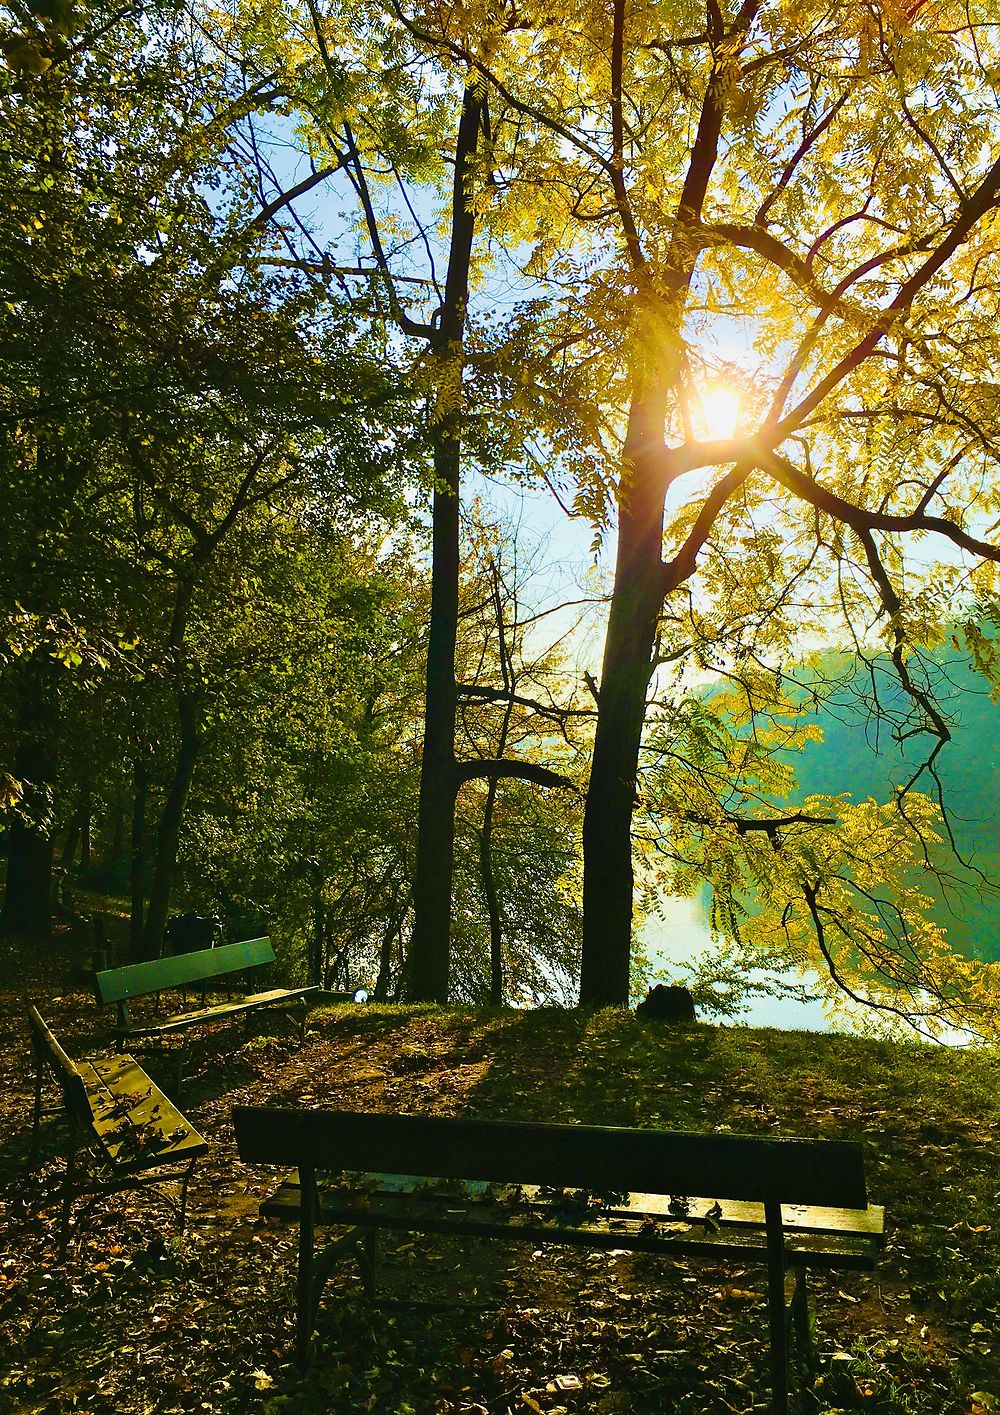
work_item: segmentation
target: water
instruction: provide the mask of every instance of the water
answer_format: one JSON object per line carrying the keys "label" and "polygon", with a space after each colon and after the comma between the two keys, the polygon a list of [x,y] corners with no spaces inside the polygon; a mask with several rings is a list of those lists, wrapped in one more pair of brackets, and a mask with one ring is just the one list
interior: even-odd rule
{"label": "water", "polygon": [[[662,901],[664,919],[651,918],[644,927],[644,939],[655,976],[663,975],[667,981],[683,984],[686,976],[683,963],[696,963],[702,956],[711,956],[713,945],[705,917],[705,907],[700,899],[671,898]],[[786,997],[750,996],[735,1021],[749,1026],[812,1031],[853,1030],[849,1017],[842,1016],[839,1011],[835,1022],[828,1017],[820,999],[817,979],[815,999],[802,1002]],[[810,973],[782,975],[786,982],[810,984]],[[756,969],[750,976],[754,983],[764,983],[776,976]]]}
{"label": "water", "polygon": [[[800,1001],[790,996],[749,996],[736,1017],[723,1019],[729,1025],[823,1032],[870,1033],[874,1027],[912,1040],[920,1035],[901,1022],[895,1029],[885,1015],[850,1003],[848,998],[834,1012],[821,1000],[818,974],[810,970],[781,973],[753,969],[748,975],[751,982],[761,984],[778,981],[810,991],[811,983],[817,996]],[[704,902],[700,899],[669,898],[661,901],[664,918],[647,920],[643,935],[654,976],[683,985],[688,977],[683,965],[713,955],[713,944],[707,922]],[[944,1030],[936,1040],[948,1045],[962,1047],[981,1043],[981,1037],[954,1028]]]}

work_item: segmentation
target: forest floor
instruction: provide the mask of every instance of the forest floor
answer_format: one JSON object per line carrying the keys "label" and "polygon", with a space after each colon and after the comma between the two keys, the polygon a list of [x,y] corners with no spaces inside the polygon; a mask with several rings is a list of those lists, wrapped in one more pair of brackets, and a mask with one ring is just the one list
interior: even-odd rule
{"label": "forest floor", "polygon": [[233,1105],[266,1103],[852,1139],[865,1145],[870,1196],[887,1207],[888,1250],[875,1274],[836,1274],[811,1281],[821,1363],[819,1378],[795,1395],[800,1412],[869,1411],[884,1415],[984,1415],[1000,1408],[1000,1096],[995,1055],[849,1037],[698,1025],[670,1029],[623,1013],[340,1006],[313,1010],[304,1047],[294,1037],[243,1036],[233,1027],[198,1048],[181,1108],[212,1144],[192,1183],[188,1231],[176,1237],[169,1218],[140,1194],[109,1199],[61,1265],[56,1259],[58,1129],[47,1125],[41,1163],[27,1165],[32,1086],[24,1006],[34,999],[72,1056],[110,1052],[112,1017],[96,1009],[71,932],[25,963],[22,950],[0,944],[0,1415],[109,1415],[374,1413],[378,1415],[717,1415],[766,1409],[766,1320],[762,1269],[634,1256],[402,1238],[382,1266],[383,1301],[369,1307],[349,1261],[329,1285],[320,1315],[314,1365],[305,1380],[291,1366],[295,1230],[258,1217],[259,1198],[275,1184],[276,1172],[247,1169],[236,1157],[230,1120]]}

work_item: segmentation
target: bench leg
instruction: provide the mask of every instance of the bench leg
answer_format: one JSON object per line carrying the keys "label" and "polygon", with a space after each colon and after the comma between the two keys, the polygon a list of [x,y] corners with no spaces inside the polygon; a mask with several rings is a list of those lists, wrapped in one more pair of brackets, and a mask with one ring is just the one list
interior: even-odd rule
{"label": "bench leg", "polygon": [[780,1204],[768,1201],[765,1206],[768,1271],[767,1290],[770,1336],[771,1415],[788,1415],[789,1376],[788,1371],[788,1348],[784,1288],[785,1257]]}
{"label": "bench leg", "polygon": [[40,1058],[36,1054],[35,1088],[31,1138],[29,1156],[29,1161],[33,1164],[37,1158],[39,1145],[39,1135],[42,1107],[43,1086],[42,1063]]}
{"label": "bench leg", "polygon": [[793,1268],[789,1276],[795,1283],[787,1308],[786,1329],[790,1328],[795,1341],[798,1357],[809,1370],[815,1366],[815,1356],[809,1324],[808,1305],[807,1270],[801,1265]]}
{"label": "bench leg", "polygon": [[61,1204],[58,1237],[58,1261],[62,1262],[65,1258],[67,1250],[70,1230],[70,1216],[74,1193],[74,1183],[76,1175],[76,1147],[71,1138],[67,1156],[67,1163]]}
{"label": "bench leg", "polygon": [[376,1293],[377,1251],[377,1230],[373,1228],[367,1228],[364,1233],[358,1253],[358,1264],[366,1298],[370,1302],[374,1302]]}
{"label": "bench leg", "polygon": [[296,1335],[296,1365],[300,1371],[305,1371],[309,1366],[312,1334],[315,1316],[313,1293],[313,1263],[316,1205],[315,1177],[313,1170],[300,1168],[300,1222],[297,1285]]}
{"label": "bench leg", "polygon": [[184,1173],[181,1185],[180,1203],[178,1216],[179,1220],[179,1230],[182,1234],[185,1229],[188,1188],[196,1161],[192,1159]]}

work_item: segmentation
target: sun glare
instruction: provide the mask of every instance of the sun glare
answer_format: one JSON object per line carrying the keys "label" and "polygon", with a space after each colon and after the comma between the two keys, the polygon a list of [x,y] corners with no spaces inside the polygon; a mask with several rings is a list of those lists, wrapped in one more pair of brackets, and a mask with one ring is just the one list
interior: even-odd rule
{"label": "sun glare", "polygon": [[702,435],[709,439],[719,439],[730,438],[736,434],[741,410],[739,393],[730,384],[712,384],[702,393],[700,401],[701,413]]}

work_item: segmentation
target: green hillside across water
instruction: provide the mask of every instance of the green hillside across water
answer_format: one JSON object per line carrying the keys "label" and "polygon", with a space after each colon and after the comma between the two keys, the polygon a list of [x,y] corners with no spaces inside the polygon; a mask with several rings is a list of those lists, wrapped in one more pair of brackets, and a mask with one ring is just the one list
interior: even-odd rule
{"label": "green hillside across water", "polygon": [[[928,668],[936,700],[948,718],[954,738],[939,755],[937,765],[955,841],[961,856],[975,868],[965,870],[943,846],[936,853],[942,868],[961,878],[944,890],[929,873],[920,882],[938,901],[937,919],[947,928],[951,941],[964,955],[1000,960],[1000,801],[997,788],[1000,772],[1000,705],[990,699],[988,682],[950,646],[931,657]],[[911,738],[901,747],[884,721],[878,722],[869,711],[873,678],[883,707],[890,715],[905,712],[904,695],[887,657],[870,666],[844,657],[836,660],[837,675],[851,680],[810,717],[823,729],[824,741],[810,744],[794,759],[800,795],[849,793],[853,800],[888,799],[895,787],[908,781],[917,765],[930,751],[934,740],[925,734]],[[926,773],[915,787],[931,795],[935,785]]]}

